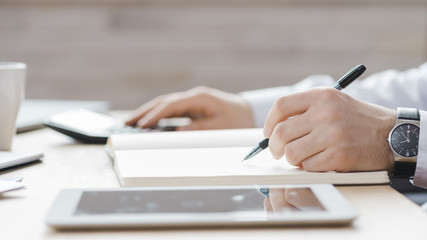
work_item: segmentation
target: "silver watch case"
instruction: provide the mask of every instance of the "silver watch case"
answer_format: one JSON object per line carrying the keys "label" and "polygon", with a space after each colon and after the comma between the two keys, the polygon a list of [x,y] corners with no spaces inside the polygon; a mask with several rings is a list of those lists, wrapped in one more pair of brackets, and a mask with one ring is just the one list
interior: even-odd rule
{"label": "silver watch case", "polygon": [[411,157],[406,157],[401,155],[395,151],[392,145],[390,140],[392,135],[393,131],[401,125],[404,124],[412,124],[418,126],[420,129],[420,122],[416,120],[404,119],[397,119],[395,124],[391,131],[390,132],[387,140],[392,151],[394,156],[395,161],[404,162],[412,162],[416,163],[417,161],[417,156]]}

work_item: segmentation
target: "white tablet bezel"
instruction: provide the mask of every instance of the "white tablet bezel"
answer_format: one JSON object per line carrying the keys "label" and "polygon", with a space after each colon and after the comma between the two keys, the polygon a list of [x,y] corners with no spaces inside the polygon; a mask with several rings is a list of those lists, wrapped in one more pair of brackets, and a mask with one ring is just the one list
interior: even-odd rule
{"label": "white tablet bezel", "polygon": [[317,185],[277,185],[259,186],[262,187],[309,187],[326,210],[321,212],[306,213],[296,212],[288,213],[267,221],[260,220],[259,216],[248,216],[243,214],[205,213],[161,214],[141,214],[137,215],[121,214],[106,214],[89,216],[85,215],[74,215],[81,196],[84,191],[124,191],[147,190],[196,189],[231,189],[254,188],[254,185],[236,186],[171,187],[118,188],[112,189],[65,189],[60,192],[49,210],[46,216],[45,222],[51,227],[59,229],[82,228],[124,228],[135,227],[144,228],[167,227],[188,227],[211,226],[251,226],[298,225],[349,224],[356,218],[357,214],[353,208],[335,188],[335,187],[329,184],[319,184]]}

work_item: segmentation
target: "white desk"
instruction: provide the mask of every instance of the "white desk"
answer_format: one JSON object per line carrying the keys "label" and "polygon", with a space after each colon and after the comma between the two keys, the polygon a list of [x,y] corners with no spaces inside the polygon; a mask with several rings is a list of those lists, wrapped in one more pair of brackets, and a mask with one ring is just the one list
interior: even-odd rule
{"label": "white desk", "polygon": [[112,169],[112,163],[105,153],[102,145],[87,145],[78,143],[67,137],[48,129],[44,129],[18,135],[14,143],[14,150],[42,150],[45,154],[45,160],[40,163],[4,173],[1,176],[23,176],[28,189],[8,193],[0,197],[0,240],[23,239],[169,239],[241,239],[247,240],[284,239],[338,239],[342,240],[357,239],[427,239],[427,214],[421,211],[419,207],[388,186],[353,186],[339,187],[340,192],[354,205],[359,214],[358,218],[351,226],[337,227],[304,227],[272,228],[234,228],[155,230],[81,231],[58,232],[47,227],[44,223],[44,215],[59,190],[63,188],[96,187],[119,187],[118,182]]}

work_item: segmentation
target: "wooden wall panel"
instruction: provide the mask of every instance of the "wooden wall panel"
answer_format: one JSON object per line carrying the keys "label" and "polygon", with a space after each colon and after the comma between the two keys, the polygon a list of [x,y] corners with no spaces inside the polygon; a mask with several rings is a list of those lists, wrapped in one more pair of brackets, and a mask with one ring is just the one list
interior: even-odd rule
{"label": "wooden wall panel", "polygon": [[418,65],[427,60],[427,1],[391,1],[390,5],[382,1],[302,1],[303,5],[291,1],[199,1],[88,1],[47,1],[29,0],[8,1],[0,0],[0,60],[23,61],[29,63],[27,98],[94,99],[110,100],[115,108],[132,108],[157,95],[173,91],[184,90],[197,85],[206,85],[233,92],[293,83],[311,74],[320,73],[339,77],[355,64],[364,63],[368,68],[367,74],[390,68],[404,69]]}

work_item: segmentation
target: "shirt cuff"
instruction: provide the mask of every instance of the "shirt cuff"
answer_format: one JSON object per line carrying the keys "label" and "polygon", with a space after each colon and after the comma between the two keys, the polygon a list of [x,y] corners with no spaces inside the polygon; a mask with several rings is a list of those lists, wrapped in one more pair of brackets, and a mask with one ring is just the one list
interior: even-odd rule
{"label": "shirt cuff", "polygon": [[420,113],[420,130],[419,143],[417,161],[416,169],[414,179],[414,185],[420,187],[427,188],[427,112],[425,111],[419,111]]}

